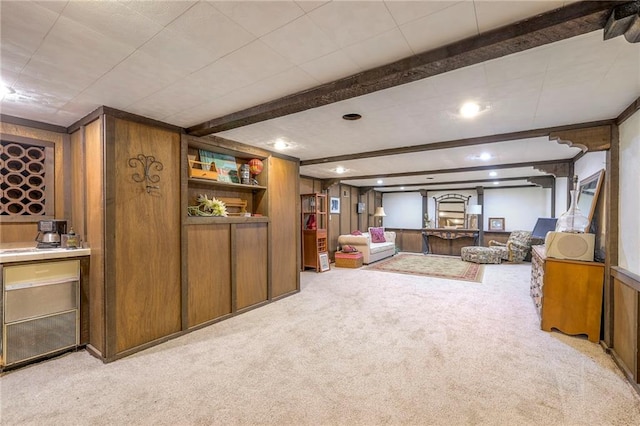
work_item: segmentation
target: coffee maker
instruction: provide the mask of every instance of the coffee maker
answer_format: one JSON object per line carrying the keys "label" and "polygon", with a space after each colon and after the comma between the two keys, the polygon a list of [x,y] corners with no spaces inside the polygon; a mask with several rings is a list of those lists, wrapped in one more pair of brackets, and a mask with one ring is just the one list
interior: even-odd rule
{"label": "coffee maker", "polygon": [[40,220],[38,223],[38,235],[36,236],[37,248],[56,248],[61,246],[61,235],[66,234],[67,228],[67,220]]}

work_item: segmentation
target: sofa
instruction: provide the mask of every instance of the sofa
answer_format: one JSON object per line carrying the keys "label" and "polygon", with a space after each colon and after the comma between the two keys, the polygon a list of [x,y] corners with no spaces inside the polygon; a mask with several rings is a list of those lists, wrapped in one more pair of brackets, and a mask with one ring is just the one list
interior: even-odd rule
{"label": "sofa", "polygon": [[345,235],[340,235],[338,238],[338,246],[341,248],[346,245],[353,246],[360,252],[363,254],[363,263],[368,264],[392,256],[396,253],[395,238],[396,240],[396,233],[391,231],[383,231],[385,242],[372,242],[371,232],[363,233],[356,235],[351,234]]}

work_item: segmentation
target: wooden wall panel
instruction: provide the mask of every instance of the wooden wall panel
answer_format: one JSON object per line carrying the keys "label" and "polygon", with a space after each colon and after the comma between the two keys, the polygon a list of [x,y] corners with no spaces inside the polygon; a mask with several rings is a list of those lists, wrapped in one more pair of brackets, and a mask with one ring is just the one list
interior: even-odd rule
{"label": "wooden wall panel", "polygon": [[[268,251],[267,225],[263,223],[234,224],[235,230],[234,265],[236,289],[236,304],[237,310],[242,309],[267,300],[267,292],[268,270],[267,265]],[[296,247],[287,254],[293,255],[292,251],[299,251]]]}
{"label": "wooden wall panel", "polygon": [[613,313],[613,323],[614,327],[613,338],[613,348],[620,359],[631,375],[635,375],[637,371],[636,351],[638,342],[635,333],[637,333],[638,317],[638,292],[616,279],[613,282],[614,303],[615,309]]}
{"label": "wooden wall panel", "polygon": [[71,181],[70,195],[71,193],[70,205],[71,209],[68,218],[68,224],[69,228],[73,227],[74,231],[82,240],[86,239],[86,232],[85,215],[86,211],[85,190],[85,177],[86,173],[85,166],[86,162],[85,158],[84,133],[83,127],[70,136],[70,168],[69,173]]}
{"label": "wooden wall panel", "polygon": [[[30,138],[38,140],[52,142],[54,146],[55,163],[54,167],[56,179],[54,184],[55,188],[55,196],[54,200],[55,214],[56,219],[65,219],[64,200],[65,193],[63,183],[63,179],[65,167],[63,152],[65,134],[8,123],[0,122],[0,133]],[[33,242],[37,234],[37,218],[34,218],[33,222],[0,222],[1,243],[16,243]]]}
{"label": "wooden wall panel", "polygon": [[299,194],[305,194],[314,193],[314,181],[316,180],[309,178],[301,177],[300,180],[300,185]]}
{"label": "wooden wall panel", "polygon": [[91,249],[89,278],[90,286],[90,344],[103,355],[105,350],[105,312],[104,305],[105,301],[104,258],[104,209],[105,205],[104,190],[104,165],[102,129],[103,119],[101,118],[88,124],[84,129],[84,150],[86,163],[92,167],[86,167],[84,179],[85,183],[86,217],[85,233],[82,237]]}
{"label": "wooden wall panel", "polygon": [[[298,185],[299,166],[296,162],[270,157],[269,162],[269,210],[268,215],[270,220],[269,229],[269,251],[272,255],[270,259],[271,298],[278,297],[285,294],[299,290],[299,278],[300,252],[299,248],[300,230],[300,201]],[[290,252],[289,256],[281,256],[283,252]]]}
{"label": "wooden wall panel", "polygon": [[[115,307],[110,308],[115,311],[116,352],[127,350],[181,330],[180,215],[180,133],[118,119],[115,119],[115,164],[108,164],[107,173],[114,173],[114,199],[107,199],[107,210],[112,209],[114,223],[109,223],[109,214],[107,214],[107,233],[114,236],[114,251],[106,268],[113,268],[107,277],[114,277],[114,282],[107,282],[107,286],[115,286]],[[152,156],[164,166],[161,171],[151,168],[151,173],[159,176],[158,188],[147,192],[144,182],[136,182],[133,177],[136,173],[144,175],[144,168],[137,162],[135,168],[129,166],[129,160],[139,155]],[[111,193],[107,187],[107,194]]]}
{"label": "wooden wall panel", "polygon": [[230,237],[230,224],[208,224],[206,225],[191,225],[186,227],[187,248],[188,304],[188,326],[192,327],[230,313],[232,312]]}

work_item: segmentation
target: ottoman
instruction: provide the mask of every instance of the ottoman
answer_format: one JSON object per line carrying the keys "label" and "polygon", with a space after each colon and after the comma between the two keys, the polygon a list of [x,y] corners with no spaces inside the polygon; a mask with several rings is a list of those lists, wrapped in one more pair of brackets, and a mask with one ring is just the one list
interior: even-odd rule
{"label": "ottoman", "polygon": [[491,247],[471,246],[461,248],[461,256],[462,260],[482,264],[501,264],[501,250]]}
{"label": "ottoman", "polygon": [[363,264],[363,255],[361,252],[349,253],[335,252],[335,267],[352,268],[360,268]]}

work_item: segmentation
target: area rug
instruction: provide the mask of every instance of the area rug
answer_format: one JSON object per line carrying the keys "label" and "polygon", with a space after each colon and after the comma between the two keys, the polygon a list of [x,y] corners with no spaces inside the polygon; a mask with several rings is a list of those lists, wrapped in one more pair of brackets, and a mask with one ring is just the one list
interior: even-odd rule
{"label": "area rug", "polygon": [[482,282],[484,269],[484,265],[462,261],[457,257],[401,253],[389,259],[385,260],[369,265],[366,269],[379,271],[418,275],[449,279],[476,282]]}

